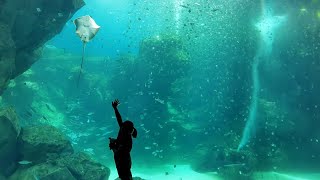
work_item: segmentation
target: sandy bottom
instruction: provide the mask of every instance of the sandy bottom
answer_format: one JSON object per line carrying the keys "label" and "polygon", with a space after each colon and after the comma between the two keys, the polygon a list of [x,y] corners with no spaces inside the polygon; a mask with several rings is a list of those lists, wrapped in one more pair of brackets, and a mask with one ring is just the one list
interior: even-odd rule
{"label": "sandy bottom", "polygon": [[[177,165],[174,169],[174,165],[163,165],[165,166],[149,167],[133,167],[132,169],[132,173],[134,177],[140,177],[147,180],[221,180],[221,179],[217,177],[215,173],[210,173],[204,174],[198,173],[192,170],[190,166],[191,165]],[[117,178],[118,176],[115,166],[109,166],[111,173],[109,179],[109,180],[113,180]]]}
{"label": "sandy bottom", "polygon": [[[177,165],[174,169],[174,165],[165,165],[161,166],[139,167],[132,168],[132,172],[134,177],[140,177],[147,180],[224,180],[218,177],[216,173],[209,173],[203,174],[195,172],[191,169],[190,165]],[[320,180],[320,173],[296,173],[266,172],[257,172],[253,177],[254,180],[269,180],[273,179],[280,180]],[[115,166],[109,166],[111,172],[109,180],[115,180],[118,176]]]}
{"label": "sandy bottom", "polygon": [[298,173],[292,172],[288,173],[282,172],[261,172],[255,174],[255,180],[269,180],[273,179],[278,180],[320,180],[320,173]]}

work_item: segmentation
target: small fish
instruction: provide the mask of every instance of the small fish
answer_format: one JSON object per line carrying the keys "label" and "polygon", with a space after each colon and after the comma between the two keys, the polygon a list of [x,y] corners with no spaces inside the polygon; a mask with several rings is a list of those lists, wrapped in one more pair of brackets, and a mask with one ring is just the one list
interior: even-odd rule
{"label": "small fish", "polygon": [[88,149],[84,149],[84,151],[93,151],[93,149],[91,148],[86,148]]}
{"label": "small fish", "polygon": [[93,149],[91,148],[86,148],[88,149],[84,149],[83,151],[91,155],[94,155],[95,154]]}
{"label": "small fish", "polygon": [[147,150],[151,149],[151,147],[147,146],[145,147],[143,147]]}
{"label": "small fish", "polygon": [[18,163],[22,165],[26,165],[31,164],[33,163],[31,161],[23,160],[18,162]]}
{"label": "small fish", "polygon": [[37,177],[34,173],[33,178],[34,176],[34,180],[39,180],[38,175]]}
{"label": "small fish", "polygon": [[48,120],[45,116],[42,116],[43,119]]}
{"label": "small fish", "polygon": [[95,127],[92,127],[86,130],[90,131],[96,131],[97,128]]}
{"label": "small fish", "polygon": [[64,15],[62,13],[58,13],[58,16],[61,17]]}
{"label": "small fish", "polygon": [[108,127],[100,127],[102,128],[98,128],[103,131],[108,129],[106,128]]}
{"label": "small fish", "polygon": [[52,112],[54,112],[52,108],[46,103],[47,104],[45,104],[48,110]]}
{"label": "small fish", "polygon": [[176,168],[176,165],[174,165],[174,168]]}
{"label": "small fish", "polygon": [[179,5],[184,8],[190,9],[189,8],[189,7],[185,5],[181,5],[183,4]]}
{"label": "small fish", "polygon": [[162,104],[164,104],[164,100],[158,99],[160,98],[155,98],[154,100]]}
{"label": "small fish", "polygon": [[212,9],[212,12],[215,12],[219,10],[220,9]]}
{"label": "small fish", "polygon": [[94,112],[90,112],[86,115],[90,116],[94,114]]}
{"label": "small fish", "polygon": [[103,136],[107,135],[113,132],[113,130],[109,131],[101,135]]}
{"label": "small fish", "polygon": [[30,117],[34,116],[33,115],[30,111],[26,111],[26,115]]}
{"label": "small fish", "polygon": [[37,111],[31,106],[30,105],[30,109],[34,112],[36,113]]}
{"label": "small fish", "polygon": [[242,163],[236,163],[234,164],[227,164],[222,166],[226,167],[230,167],[239,166],[243,166],[246,164]]}
{"label": "small fish", "polygon": [[36,8],[37,12],[41,13],[39,12],[43,11],[39,8]]}
{"label": "small fish", "polygon": [[105,141],[107,139],[105,137],[101,137],[96,141]]}

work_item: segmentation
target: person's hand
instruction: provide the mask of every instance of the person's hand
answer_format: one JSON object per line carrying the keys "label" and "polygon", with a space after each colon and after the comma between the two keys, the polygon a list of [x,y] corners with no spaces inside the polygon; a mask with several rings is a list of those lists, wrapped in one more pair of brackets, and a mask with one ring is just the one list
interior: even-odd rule
{"label": "person's hand", "polygon": [[116,99],[116,100],[112,102],[112,106],[113,108],[117,108],[117,107],[120,103],[118,99]]}

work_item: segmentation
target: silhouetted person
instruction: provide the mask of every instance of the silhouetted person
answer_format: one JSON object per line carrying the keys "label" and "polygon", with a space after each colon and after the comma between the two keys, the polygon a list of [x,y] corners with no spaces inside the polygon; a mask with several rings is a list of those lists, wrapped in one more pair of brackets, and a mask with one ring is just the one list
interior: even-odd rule
{"label": "silhouetted person", "polygon": [[131,159],[130,152],[132,148],[132,137],[136,138],[137,136],[137,131],[134,127],[134,124],[130,121],[129,120],[122,122],[122,119],[117,107],[119,104],[119,100],[116,99],[116,100],[112,102],[112,106],[114,109],[118,124],[119,124],[120,129],[118,133],[117,139],[109,138],[110,140],[109,148],[113,150],[114,154],[114,158],[119,177],[122,180],[132,180],[131,167]]}

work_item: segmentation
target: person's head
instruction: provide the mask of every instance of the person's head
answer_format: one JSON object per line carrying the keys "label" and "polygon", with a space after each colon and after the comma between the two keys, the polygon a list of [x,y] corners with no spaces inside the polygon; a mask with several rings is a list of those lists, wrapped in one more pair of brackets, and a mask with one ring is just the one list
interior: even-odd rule
{"label": "person's head", "polygon": [[134,127],[134,125],[131,121],[127,120],[128,121],[124,121],[123,124],[124,129],[132,135],[132,137],[136,138],[137,136],[137,131]]}

